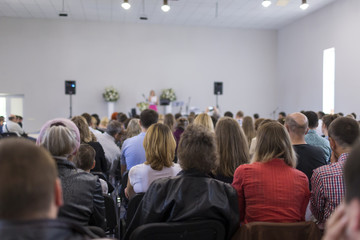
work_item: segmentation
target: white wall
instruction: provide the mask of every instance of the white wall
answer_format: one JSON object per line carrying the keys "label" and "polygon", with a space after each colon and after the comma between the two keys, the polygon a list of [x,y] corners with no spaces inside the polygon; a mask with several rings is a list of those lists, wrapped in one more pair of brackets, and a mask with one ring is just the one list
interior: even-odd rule
{"label": "white wall", "polygon": [[224,95],[219,97],[219,103],[223,111],[230,110],[235,112],[241,108],[247,115],[258,111],[262,116],[269,117],[269,113],[276,107],[274,83],[276,79],[277,49],[277,31],[248,30],[142,25],[91,22],[38,20],[0,18],[0,25],[0,93],[25,94],[24,113],[26,130],[29,132],[38,130],[45,121],[52,118],[69,116],[69,96],[64,95],[64,80],[77,80],[77,94],[73,98],[73,116],[84,112],[97,113],[101,116],[107,115],[106,104],[102,98],[104,88],[112,85],[120,91],[120,98],[116,105],[116,110],[127,112],[138,102],[143,101],[142,94],[148,95],[150,89],[154,89],[159,94],[163,88],[174,88],[179,100],[187,101],[188,97],[192,98],[191,105],[203,108],[216,103],[213,93],[213,81],[224,81]]}
{"label": "white wall", "polygon": [[279,88],[278,100],[280,108],[290,113],[301,110],[313,110],[317,111],[322,109],[322,74],[323,50],[331,47],[335,47],[336,60],[335,81],[335,112],[342,112],[347,113],[356,112],[360,115],[360,106],[358,103],[360,99],[359,89],[360,89],[359,73],[360,67],[360,50],[359,46],[360,40],[360,0],[339,0],[319,11],[280,30],[278,36],[278,90]]}

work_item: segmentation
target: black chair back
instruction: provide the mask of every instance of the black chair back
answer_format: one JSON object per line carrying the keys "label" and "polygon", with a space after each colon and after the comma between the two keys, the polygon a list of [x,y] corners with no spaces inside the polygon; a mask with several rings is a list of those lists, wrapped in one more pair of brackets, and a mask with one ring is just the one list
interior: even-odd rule
{"label": "black chair back", "polygon": [[178,222],[156,223],[151,223],[140,226],[134,230],[130,237],[130,240],[151,240],[155,239],[160,240],[169,240],[167,239],[176,240],[224,240],[226,236],[224,227],[222,223],[218,221],[212,220],[197,220],[189,222]]}
{"label": "black chair back", "polygon": [[8,137],[18,137],[18,135],[16,133],[12,132],[4,132],[2,133],[1,134],[1,135],[3,138]]}
{"label": "black chair back", "polygon": [[130,223],[141,201],[145,193],[137,193],[129,200],[128,207],[126,213],[126,226],[129,226]]}
{"label": "black chair back", "polygon": [[118,225],[116,213],[116,208],[115,203],[113,199],[110,195],[103,195],[104,199],[105,207],[105,216],[106,214],[107,227],[106,232],[110,234],[114,234],[115,232],[115,230]]}
{"label": "black chair back", "polygon": [[128,171],[125,171],[123,175],[121,181],[120,190],[119,195],[121,200],[121,204],[126,208],[127,208],[128,200],[125,195],[125,191],[124,191],[127,186],[128,176]]}

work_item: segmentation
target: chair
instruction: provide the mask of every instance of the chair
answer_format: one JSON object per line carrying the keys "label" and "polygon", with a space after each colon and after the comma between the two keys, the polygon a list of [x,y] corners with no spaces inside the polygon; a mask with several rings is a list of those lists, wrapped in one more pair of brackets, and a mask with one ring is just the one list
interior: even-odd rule
{"label": "chair", "polygon": [[224,226],[221,222],[213,220],[196,220],[189,222],[177,222],[155,223],[151,223],[140,226],[134,230],[130,237],[130,240],[151,240],[155,239],[160,240],[169,240],[167,239],[176,240],[224,240],[226,235]]}
{"label": "chair", "polygon": [[4,132],[2,133],[1,134],[2,139],[3,138],[8,137],[18,137],[18,135],[16,133],[12,132]]}
{"label": "chair", "polygon": [[264,239],[269,240],[281,240],[285,239],[298,240],[303,240],[307,239],[316,240],[320,240],[322,235],[316,224],[313,222],[307,222],[285,223],[256,222],[252,222],[241,226],[231,239],[234,240],[260,240]]}
{"label": "chair", "polygon": [[126,226],[129,226],[130,223],[141,201],[145,193],[138,193],[132,197],[129,201],[128,206],[126,213]]}
{"label": "chair", "polygon": [[92,174],[99,177],[99,179],[101,179],[105,181],[107,183],[108,187],[108,192],[111,193],[114,191],[114,187],[113,186],[108,180],[106,176],[103,172],[91,172],[91,174]]}
{"label": "chair", "polygon": [[115,230],[118,225],[116,212],[116,208],[115,203],[112,197],[108,195],[103,195],[104,199],[105,207],[105,213],[107,225],[106,229],[106,233],[109,234],[115,234]]}
{"label": "chair", "polygon": [[119,195],[121,200],[121,204],[126,208],[127,208],[128,200],[125,195],[125,188],[127,187],[128,175],[128,171],[125,171],[123,175],[121,181],[120,190]]}

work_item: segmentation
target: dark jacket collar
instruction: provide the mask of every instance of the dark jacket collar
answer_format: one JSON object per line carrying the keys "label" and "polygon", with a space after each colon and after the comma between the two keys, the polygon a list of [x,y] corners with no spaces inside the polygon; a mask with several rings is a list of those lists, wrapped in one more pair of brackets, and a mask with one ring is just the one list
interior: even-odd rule
{"label": "dark jacket collar", "polygon": [[200,171],[196,169],[189,169],[187,170],[183,170],[178,173],[177,176],[181,176],[198,177],[206,177],[210,178],[210,175]]}
{"label": "dark jacket collar", "polygon": [[62,157],[54,156],[54,160],[55,159],[58,166],[64,167],[72,169],[76,169],[76,167],[74,163],[68,160],[67,159],[66,157]]}

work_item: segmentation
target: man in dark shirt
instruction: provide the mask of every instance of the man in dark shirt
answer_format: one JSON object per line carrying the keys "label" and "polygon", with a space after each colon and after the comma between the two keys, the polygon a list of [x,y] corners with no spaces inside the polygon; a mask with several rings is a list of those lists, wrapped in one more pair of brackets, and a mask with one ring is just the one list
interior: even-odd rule
{"label": "man in dark shirt", "polygon": [[305,142],[305,136],[308,131],[308,122],[307,117],[303,114],[298,112],[290,114],[286,117],[285,124],[286,129],[288,130],[293,147],[297,155],[298,160],[296,168],[306,174],[309,180],[309,186],[311,190],[310,180],[314,169],[315,169],[326,164],[326,157],[324,153],[321,148],[310,145]]}
{"label": "man in dark shirt", "polygon": [[38,147],[32,142],[23,138],[8,138],[0,140],[0,236],[1,240],[19,239],[36,240],[40,239],[45,240],[50,240],[54,239],[61,240],[69,239],[76,240],[81,240],[96,237],[88,230],[76,224],[63,220],[56,219],[58,210],[63,203],[62,190],[55,162],[49,153],[43,147]]}

